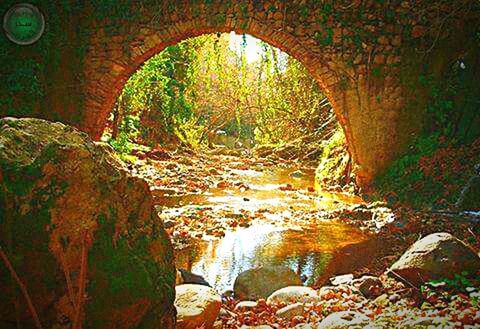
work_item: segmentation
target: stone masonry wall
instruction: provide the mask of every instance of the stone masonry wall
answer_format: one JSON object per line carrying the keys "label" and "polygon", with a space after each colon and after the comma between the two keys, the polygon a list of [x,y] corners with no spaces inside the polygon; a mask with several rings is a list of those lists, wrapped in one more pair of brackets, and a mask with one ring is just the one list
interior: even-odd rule
{"label": "stone masonry wall", "polygon": [[[332,103],[338,118],[345,131],[359,181],[363,185],[367,185],[403,152],[422,127],[424,111],[429,92],[425,77],[438,78],[446,67],[468,49],[478,29],[479,3],[473,0],[450,1],[388,0],[322,0],[241,1],[223,0],[182,0],[146,1],[121,0],[96,3],[51,5],[44,1],[37,3],[49,19],[57,21],[57,25],[51,27],[49,48],[55,47],[57,66],[47,67],[37,74],[44,93],[33,106],[32,115],[73,124],[87,132],[94,138],[99,138],[117,97],[128,78],[146,60],[168,46],[190,37],[211,33],[232,31],[251,34],[281,49],[302,62],[315,78]],[[0,104],[0,111],[9,111],[9,115],[26,115],[16,108],[22,105],[21,93],[17,93],[9,106]],[[9,55],[33,56],[31,50],[8,44],[6,51]]]}

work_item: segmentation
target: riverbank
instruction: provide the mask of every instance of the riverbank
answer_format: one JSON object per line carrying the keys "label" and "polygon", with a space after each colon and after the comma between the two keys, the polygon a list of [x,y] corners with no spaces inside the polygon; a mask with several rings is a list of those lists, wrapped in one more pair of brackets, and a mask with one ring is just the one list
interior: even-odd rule
{"label": "riverbank", "polygon": [[[393,208],[382,202],[369,203],[350,193],[318,191],[314,187],[314,168],[295,161],[271,160],[261,158],[189,153],[179,154],[158,150],[152,154],[138,157],[135,164],[130,164],[130,171],[148,181],[160,216],[174,243],[177,267],[202,276],[222,298],[222,309],[216,323],[216,328],[235,328],[267,324],[274,328],[290,328],[297,325],[301,328],[313,328],[330,314],[342,311],[353,311],[358,313],[347,315],[352,321],[361,314],[380,327],[410,326],[415,328],[435,324],[432,319],[441,318],[447,328],[480,324],[480,317],[476,312],[478,297],[478,281],[468,281],[470,286],[458,287],[451,283],[415,287],[385,274],[386,270],[417,240],[432,233],[447,232],[480,250],[480,233],[472,215],[418,211],[403,207]],[[243,271],[265,265],[289,267],[321,296],[318,303],[299,306],[292,317],[279,316],[279,311],[290,304],[268,305],[261,299],[247,309],[238,306],[240,300],[236,299],[231,291],[236,277]],[[332,287],[333,277],[351,273],[350,281],[372,275],[382,288],[374,298],[368,298],[358,291],[357,283],[348,282]]]}

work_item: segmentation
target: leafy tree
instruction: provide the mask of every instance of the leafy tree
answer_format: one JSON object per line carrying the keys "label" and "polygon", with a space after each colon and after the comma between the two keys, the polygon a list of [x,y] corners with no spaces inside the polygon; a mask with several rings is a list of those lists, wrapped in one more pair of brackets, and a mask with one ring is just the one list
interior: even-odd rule
{"label": "leafy tree", "polygon": [[130,78],[117,102],[109,128],[112,145],[122,151],[129,151],[134,143],[152,146],[160,145],[176,147],[180,144],[195,148],[210,146],[217,141],[217,133],[220,129],[230,138],[252,145],[284,145],[294,140],[313,141],[323,138],[319,132],[332,127],[332,111],[327,99],[321,92],[317,83],[300,63],[279,50],[260,41],[261,56],[254,62],[247,62],[245,37],[241,48],[238,52],[230,48],[230,34],[216,34],[190,39],[168,48],[148,61]]}

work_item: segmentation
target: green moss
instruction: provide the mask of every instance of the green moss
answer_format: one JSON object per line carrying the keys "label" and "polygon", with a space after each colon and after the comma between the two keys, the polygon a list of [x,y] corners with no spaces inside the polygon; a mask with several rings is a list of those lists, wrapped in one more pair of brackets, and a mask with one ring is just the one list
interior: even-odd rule
{"label": "green moss", "polygon": [[[119,310],[146,298],[156,305],[167,297],[173,298],[173,289],[169,290],[164,288],[168,286],[173,287],[173,278],[168,273],[168,269],[159,267],[154,261],[150,253],[149,245],[155,237],[142,235],[135,239],[128,236],[121,236],[114,243],[113,238],[115,234],[115,214],[111,213],[108,217],[104,215],[100,216],[98,220],[100,226],[95,235],[95,241],[89,253],[89,268],[97,280],[90,280],[87,290],[92,299],[87,306],[87,312],[91,315],[87,320],[88,328],[100,328],[104,326],[107,310]],[[166,273],[162,278],[162,273]]]}
{"label": "green moss", "polygon": [[338,184],[343,185],[343,180],[347,179],[344,175],[349,159],[348,153],[346,149],[346,142],[344,134],[341,128],[338,126],[333,136],[329,139],[323,142],[321,146],[322,148],[322,153],[319,165],[316,170],[315,177],[315,183],[316,187],[321,189],[325,185],[331,185]]}

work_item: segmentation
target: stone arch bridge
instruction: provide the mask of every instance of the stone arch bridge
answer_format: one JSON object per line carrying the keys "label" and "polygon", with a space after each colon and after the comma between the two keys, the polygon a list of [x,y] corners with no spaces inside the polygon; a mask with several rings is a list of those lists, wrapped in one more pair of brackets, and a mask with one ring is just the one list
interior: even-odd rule
{"label": "stone arch bridge", "polygon": [[[366,0],[153,0],[84,1],[81,5],[78,1],[63,1],[61,5],[47,0],[35,2],[45,15],[47,23],[46,35],[34,46],[22,47],[0,40],[7,56],[38,61],[41,66],[29,73],[38,83],[42,96],[27,104],[21,92],[11,92],[13,105],[0,107],[0,114],[37,116],[73,124],[98,139],[116,99],[130,75],[146,60],[166,47],[187,38],[209,33],[226,32],[248,33],[277,47],[302,62],[315,78],[331,102],[345,132],[359,182],[366,186],[403,152],[422,127],[428,95],[428,85],[422,77],[440,78],[443,71],[469,49],[471,35],[478,24],[478,1]],[[0,73],[12,74],[13,67],[0,67]],[[0,9],[7,9],[8,1]]]}

